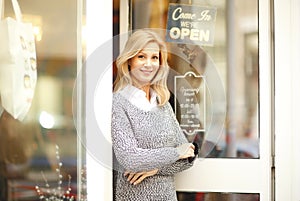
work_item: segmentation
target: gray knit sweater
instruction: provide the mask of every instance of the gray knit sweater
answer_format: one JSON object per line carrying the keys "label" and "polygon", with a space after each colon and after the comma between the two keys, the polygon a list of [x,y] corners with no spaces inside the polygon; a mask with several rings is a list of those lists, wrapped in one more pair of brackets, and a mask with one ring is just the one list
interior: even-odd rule
{"label": "gray knit sweater", "polygon": [[[119,93],[115,93],[113,97],[112,122],[112,140],[114,153],[117,161],[114,165],[117,170],[117,174],[115,194],[116,201],[177,201],[174,183],[174,174],[184,170],[192,166],[187,159],[179,160],[179,155],[175,147],[179,145],[188,142],[181,130],[171,107],[169,103],[150,111],[145,111],[139,108],[134,105]],[[133,185],[128,182],[124,176],[124,171],[127,170],[134,172],[148,171],[155,169],[160,169],[156,175],[146,178],[139,184]]]}

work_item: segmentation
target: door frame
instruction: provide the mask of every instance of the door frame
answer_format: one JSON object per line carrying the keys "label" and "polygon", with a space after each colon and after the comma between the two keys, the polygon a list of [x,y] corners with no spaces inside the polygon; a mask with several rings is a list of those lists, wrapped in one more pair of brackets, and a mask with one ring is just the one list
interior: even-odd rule
{"label": "door frame", "polygon": [[300,45],[300,38],[299,40],[300,29],[299,24],[300,20],[300,2],[296,0],[284,1],[274,0],[274,33],[275,37],[274,48],[275,54],[274,58],[275,72],[275,154],[275,176],[276,180],[275,187],[275,198],[280,201],[289,200],[300,200],[300,175],[299,171],[300,167],[300,148],[299,144],[300,140],[299,132],[300,128],[299,120],[300,106],[299,107],[300,99],[299,87],[300,85],[300,63],[299,59]]}
{"label": "door frame", "polygon": [[[271,1],[263,0],[264,4],[274,6],[274,14],[269,9],[261,11],[267,13],[266,17],[270,20],[271,16],[275,16],[273,22],[275,26],[274,35],[271,35],[271,29],[267,27],[266,35],[260,37],[268,39],[275,37],[274,44],[270,44],[269,50],[259,57],[267,56],[268,59],[273,54],[270,50],[275,51],[275,56],[272,61],[265,61],[265,66],[275,66],[275,77],[274,81],[276,94],[272,94],[271,86],[259,93],[267,92],[267,99],[264,100],[266,104],[271,103],[271,100],[275,98],[275,103],[274,107],[276,118],[272,123],[271,119],[272,109],[269,107],[265,108],[261,113],[266,112],[269,117],[265,123],[267,132],[272,132],[272,126],[275,127],[276,138],[275,145],[275,172],[276,182],[274,187],[275,191],[275,197],[267,197],[261,200],[300,200],[300,193],[298,190],[300,187],[300,174],[295,170],[299,170],[300,146],[298,146],[300,125],[297,121],[298,117],[300,99],[298,89],[300,85],[299,76],[300,78],[298,53],[300,52],[300,44],[299,37],[300,33],[299,26],[300,10],[300,2],[296,0],[284,1],[277,0]],[[112,24],[110,20],[100,20],[98,19],[112,19],[112,13],[113,7],[112,2],[106,1],[97,2],[97,1],[86,0],[87,8],[87,28],[89,37],[87,37],[87,48],[91,51],[96,47],[101,45],[105,41],[112,37]],[[111,171],[100,164],[87,152],[87,179],[88,199],[92,200],[96,198],[99,200],[112,200],[112,186]],[[260,144],[268,143],[267,149],[271,150],[272,139],[268,138]],[[231,164],[238,163],[232,159],[226,159],[230,164],[223,168],[229,169],[233,168]],[[223,190],[218,186],[216,182],[212,182],[211,190]],[[265,159],[268,167],[272,166],[272,157]],[[216,164],[211,160],[205,159],[206,163],[211,165],[216,168]],[[268,192],[272,191],[271,184],[268,182],[262,185],[267,185]],[[88,129],[90,126],[86,120],[86,132],[92,131]],[[108,31],[104,32],[98,27],[106,27]],[[274,75],[270,69],[265,69],[270,75]],[[264,172],[271,178],[271,171]],[[253,181],[251,185],[255,185],[257,181]],[[246,164],[251,162],[247,162],[248,159],[243,161]],[[107,79],[107,86],[111,85]],[[102,105],[110,104],[108,101]],[[101,21],[101,26],[99,26],[99,21]],[[87,141],[91,140],[87,137]],[[289,32],[289,37],[286,36]],[[272,83],[270,79],[268,82]]]}

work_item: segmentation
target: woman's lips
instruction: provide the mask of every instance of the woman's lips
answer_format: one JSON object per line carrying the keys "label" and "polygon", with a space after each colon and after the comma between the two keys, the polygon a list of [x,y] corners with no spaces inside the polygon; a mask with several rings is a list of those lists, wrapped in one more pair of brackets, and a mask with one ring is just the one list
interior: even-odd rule
{"label": "woman's lips", "polygon": [[152,70],[145,70],[141,69],[140,71],[146,74],[150,74],[154,71]]}

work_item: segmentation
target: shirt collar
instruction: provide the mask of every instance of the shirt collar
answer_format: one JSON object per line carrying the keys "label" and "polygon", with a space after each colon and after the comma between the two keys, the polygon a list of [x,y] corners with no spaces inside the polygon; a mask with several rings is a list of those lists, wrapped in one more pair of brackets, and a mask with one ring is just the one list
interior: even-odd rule
{"label": "shirt collar", "polygon": [[157,105],[157,95],[154,90],[150,88],[150,101],[148,101],[146,97],[146,93],[142,90],[137,88],[136,87],[131,85],[127,85],[120,93],[129,100],[147,100],[149,104]]}

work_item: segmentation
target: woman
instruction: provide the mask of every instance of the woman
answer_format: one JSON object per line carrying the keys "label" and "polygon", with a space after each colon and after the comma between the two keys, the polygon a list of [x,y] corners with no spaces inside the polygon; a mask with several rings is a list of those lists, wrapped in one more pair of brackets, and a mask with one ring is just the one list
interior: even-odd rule
{"label": "woman", "polygon": [[115,195],[116,201],[177,201],[173,175],[192,166],[191,159],[195,158],[194,145],[188,142],[181,130],[170,105],[168,102],[170,94],[166,85],[169,67],[167,63],[167,52],[166,45],[155,32],[145,29],[134,32],[127,42],[123,51],[119,56],[116,61],[118,71],[116,80],[114,84],[113,106],[112,113],[112,136],[113,148],[117,163],[117,173]]}

